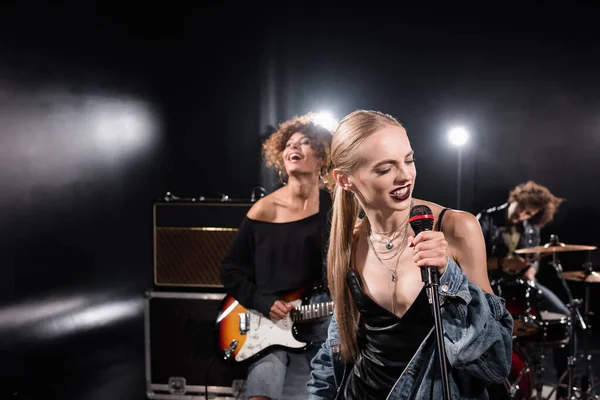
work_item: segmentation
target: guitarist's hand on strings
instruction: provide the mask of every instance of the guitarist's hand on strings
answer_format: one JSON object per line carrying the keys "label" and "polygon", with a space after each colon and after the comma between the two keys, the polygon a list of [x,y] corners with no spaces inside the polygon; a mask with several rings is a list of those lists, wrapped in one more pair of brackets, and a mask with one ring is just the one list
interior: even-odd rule
{"label": "guitarist's hand on strings", "polygon": [[274,321],[277,321],[284,318],[294,307],[287,303],[282,300],[278,300],[273,303],[269,313],[269,318]]}

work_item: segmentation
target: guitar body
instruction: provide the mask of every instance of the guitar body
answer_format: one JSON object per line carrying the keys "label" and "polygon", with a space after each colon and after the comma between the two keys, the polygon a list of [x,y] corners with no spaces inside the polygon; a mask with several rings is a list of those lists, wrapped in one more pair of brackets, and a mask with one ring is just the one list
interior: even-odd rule
{"label": "guitar body", "polygon": [[298,323],[331,315],[333,308],[332,302],[308,305],[307,298],[303,298],[304,290],[298,290],[284,295],[284,300],[293,305],[295,309],[288,313],[284,319],[274,322],[257,311],[246,309],[233,297],[229,295],[224,298],[218,313],[216,323],[217,343],[218,351],[225,361],[236,362],[249,362],[260,356],[277,349],[284,349],[290,351],[305,351],[310,343],[298,339]]}

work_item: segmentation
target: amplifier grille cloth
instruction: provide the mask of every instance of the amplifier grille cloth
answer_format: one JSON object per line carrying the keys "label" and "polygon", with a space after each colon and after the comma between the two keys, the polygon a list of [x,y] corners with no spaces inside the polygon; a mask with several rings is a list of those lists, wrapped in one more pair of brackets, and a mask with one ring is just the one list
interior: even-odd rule
{"label": "amplifier grille cloth", "polygon": [[156,260],[155,285],[184,286],[203,286],[222,287],[220,276],[220,264],[234,237],[237,232],[237,228],[183,228],[165,227],[156,229],[156,237],[155,254]]}

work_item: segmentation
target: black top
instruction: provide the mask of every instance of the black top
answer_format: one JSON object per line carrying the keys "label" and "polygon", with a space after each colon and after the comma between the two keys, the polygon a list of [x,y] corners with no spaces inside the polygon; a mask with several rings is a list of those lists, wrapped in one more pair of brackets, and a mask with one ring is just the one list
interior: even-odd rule
{"label": "black top", "polygon": [[286,292],[296,290],[314,282],[323,283],[325,247],[328,240],[329,227],[328,218],[332,204],[329,192],[320,189],[319,212],[301,220],[284,223],[275,223],[259,221],[245,217],[221,264],[221,279],[226,290],[230,294],[246,308],[255,309],[267,317],[273,303]]}
{"label": "black top", "polygon": [[[405,369],[425,338],[434,327],[434,320],[424,286],[411,306],[400,319],[398,317],[379,305],[364,293],[360,278],[351,267],[346,278],[355,304],[360,315],[357,336],[357,342],[359,349],[359,356],[346,382],[344,389],[344,399],[386,399],[395,383]],[[448,208],[441,211],[434,230],[443,231],[443,217]]]}
{"label": "black top", "polygon": [[344,399],[385,399],[423,341],[434,325],[434,321],[425,290],[422,289],[415,301],[402,317],[398,317],[379,305],[364,293],[359,277],[351,267],[347,276],[347,282],[360,315],[357,337],[357,341],[360,353],[345,386]]}

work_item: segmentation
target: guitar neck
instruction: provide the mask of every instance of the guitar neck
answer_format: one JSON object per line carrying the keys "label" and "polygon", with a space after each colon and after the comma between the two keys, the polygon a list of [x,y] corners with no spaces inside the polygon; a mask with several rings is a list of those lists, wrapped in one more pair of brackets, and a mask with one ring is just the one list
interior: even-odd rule
{"label": "guitar neck", "polygon": [[333,301],[329,302],[325,302],[303,305],[295,308],[290,314],[292,321],[297,322],[303,322],[325,317],[332,315],[334,310],[334,306]]}

